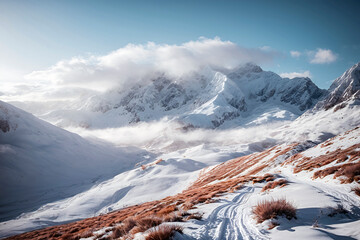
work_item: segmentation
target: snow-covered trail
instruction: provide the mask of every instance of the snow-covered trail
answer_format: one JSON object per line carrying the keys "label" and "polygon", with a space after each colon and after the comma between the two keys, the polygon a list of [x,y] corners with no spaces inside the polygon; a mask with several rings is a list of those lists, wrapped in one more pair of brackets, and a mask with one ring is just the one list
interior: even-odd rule
{"label": "snow-covered trail", "polygon": [[227,239],[231,240],[246,239],[269,239],[256,229],[252,223],[250,223],[251,219],[251,213],[250,215],[251,208],[246,204],[249,198],[254,192],[254,187],[247,186],[242,189],[239,192],[232,200],[221,200],[226,202],[213,210],[206,220],[206,224],[199,229],[198,234],[194,237],[197,239],[212,239],[216,240]]}
{"label": "snow-covered trail", "polygon": [[[208,240],[212,239],[216,240],[227,239],[233,240],[238,239],[254,240],[277,239],[287,239],[291,238],[298,239],[332,239],[335,237],[339,239],[346,239],[345,236],[352,236],[348,239],[360,239],[360,230],[354,226],[360,223],[360,207],[358,197],[350,191],[350,187],[332,181],[322,180],[312,180],[306,173],[302,174],[293,174],[291,170],[282,167],[277,168],[278,176],[287,180],[289,184],[283,188],[277,188],[270,191],[259,192],[265,183],[258,183],[254,185],[246,185],[240,190],[234,193],[223,195],[212,209],[209,205],[204,205],[200,207],[200,211],[205,210],[207,217],[200,221],[196,222],[196,227],[190,226],[186,233],[188,238],[178,238],[181,239],[195,239]],[[295,205],[297,209],[297,218],[290,221],[284,218],[280,218],[275,221],[281,226],[268,231],[267,227],[268,223],[256,224],[253,218],[252,208],[257,202],[267,199],[279,199],[284,198]],[[327,216],[333,211],[336,211],[337,207],[342,207],[348,211],[348,214],[339,214],[334,217]],[[319,227],[312,227],[317,222]]]}

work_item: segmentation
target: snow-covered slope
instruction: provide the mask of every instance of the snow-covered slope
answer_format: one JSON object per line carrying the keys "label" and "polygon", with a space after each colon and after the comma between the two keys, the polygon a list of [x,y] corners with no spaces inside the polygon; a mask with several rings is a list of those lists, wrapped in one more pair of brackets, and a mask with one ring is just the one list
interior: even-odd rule
{"label": "snow-covered slope", "polygon": [[[160,155],[157,160],[128,171],[119,174],[111,179],[94,183],[92,187],[73,196],[45,204],[35,211],[23,214],[16,219],[0,223],[0,236],[4,236],[22,233],[22,232],[35,229],[59,224],[79,219],[91,217],[103,214],[129,206],[155,200],[174,195],[186,189],[191,183],[195,181],[201,171],[205,168],[223,162],[236,156],[243,155],[253,152],[246,147],[242,147],[244,153],[235,152],[228,149],[209,149],[203,145],[195,147]],[[259,142],[256,150],[264,149]]]}
{"label": "snow-covered slope", "polygon": [[136,163],[146,160],[144,156],[148,154],[143,150],[131,149],[122,149],[113,147],[109,144],[90,142],[75,134],[66,131],[34,117],[34,116],[8,104],[0,101],[0,192],[1,196],[0,201],[1,220],[13,217],[27,210],[31,210],[44,203],[69,196],[90,187],[94,182],[111,177],[123,171],[133,168]]}
{"label": "snow-covered slope", "polygon": [[[54,236],[56,238],[81,236],[85,233],[92,239],[100,239],[104,236],[110,237],[113,231],[128,219],[139,221],[143,218],[154,216],[170,216],[183,214],[187,211],[204,213],[202,220],[188,220],[182,223],[175,219],[175,224],[184,226],[184,235],[176,235],[175,239],[306,239],[358,239],[360,233],[357,227],[360,221],[360,211],[359,198],[351,189],[359,186],[360,148],[360,127],[339,135],[319,145],[309,142],[277,145],[265,151],[233,159],[218,165],[204,169],[200,172],[194,169],[196,173],[190,181],[191,185],[180,187],[183,191],[174,196],[164,198],[159,201],[154,201],[130,207],[104,215],[69,224],[28,233],[15,237],[14,239]],[[253,209],[260,201],[284,198],[295,206],[297,219],[289,219],[282,217],[267,220],[261,223],[257,223],[254,217]],[[11,229],[15,232],[30,223],[23,218],[0,224],[0,229]],[[162,170],[168,163],[158,162],[147,166],[152,173]],[[138,233],[137,232],[127,235],[136,239],[145,239],[149,231]],[[315,177],[318,170],[327,172],[324,177]],[[274,184],[281,180],[285,184],[279,185]],[[335,167],[335,171],[325,171],[329,168]],[[143,171],[146,176],[146,170],[137,169],[137,172]],[[39,210],[38,217],[44,217]],[[74,202],[70,198],[68,206]],[[351,171],[355,165],[358,170]],[[57,208],[53,208],[55,217]],[[106,190],[108,182],[103,185]],[[186,163],[187,167],[194,165]]]}
{"label": "snow-covered slope", "polygon": [[312,107],[325,95],[326,91],[320,89],[308,78],[284,79],[272,72],[263,71],[260,67],[253,64],[247,64],[232,70],[214,70],[210,68],[206,68],[201,71],[176,79],[161,74],[142,85],[136,85],[129,89],[115,90],[80,100],[81,104],[75,103],[66,110],[54,111],[41,116],[43,118],[64,127],[77,126],[92,128],[118,127],[141,121],[156,121],[165,117],[171,120],[177,120],[189,126],[208,128],[227,128],[239,125],[256,125],[271,122],[275,120],[293,120],[306,110]]}

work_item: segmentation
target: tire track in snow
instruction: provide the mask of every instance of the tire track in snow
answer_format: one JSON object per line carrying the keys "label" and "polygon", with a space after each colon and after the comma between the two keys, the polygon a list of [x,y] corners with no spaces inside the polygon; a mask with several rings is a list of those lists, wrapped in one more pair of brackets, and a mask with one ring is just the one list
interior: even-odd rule
{"label": "tire track in snow", "polygon": [[254,191],[254,187],[245,187],[240,191],[238,195],[233,198],[232,201],[228,201],[215,209],[209,216],[207,219],[207,224],[202,227],[200,236],[197,237],[197,239],[213,239],[218,240],[227,239],[231,240],[246,239],[260,239],[258,240],[269,239],[264,235],[252,224],[250,220],[251,214],[251,209],[245,205],[251,195]]}

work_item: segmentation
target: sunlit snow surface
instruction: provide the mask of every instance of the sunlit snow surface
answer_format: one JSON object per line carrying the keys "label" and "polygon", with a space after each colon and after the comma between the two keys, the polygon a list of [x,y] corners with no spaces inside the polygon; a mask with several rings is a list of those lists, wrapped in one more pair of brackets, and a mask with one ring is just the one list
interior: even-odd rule
{"label": "sunlit snow surface", "polygon": [[[77,104],[72,110],[44,111],[42,117],[84,137],[84,139],[77,135],[51,125],[5,103],[0,102],[1,119],[9,120],[9,131],[0,133],[2,219],[8,219],[22,213],[18,218],[0,223],[0,236],[7,236],[39,228],[93,216],[131,205],[161,198],[178,193],[187,188],[198,176],[202,169],[236,157],[262,151],[277,144],[311,141],[315,144],[360,125],[360,108],[357,102],[349,99],[346,106],[338,110],[310,110],[295,120],[303,111],[295,104],[290,104],[279,101],[280,95],[264,102],[260,99],[267,91],[271,92],[271,85],[260,95],[247,95],[249,111],[241,112],[241,117],[227,118],[215,131],[212,120],[221,121],[225,109],[235,112],[228,101],[230,96],[240,98],[254,89],[259,93],[258,85],[267,78],[258,78],[259,74],[269,74],[272,80],[283,80],[267,72],[254,72],[244,78],[240,69],[237,83],[223,74],[213,72],[214,95],[197,91],[199,103],[194,107],[185,104],[180,110],[170,109],[165,117],[150,118],[165,110],[155,106],[152,110],[140,112],[140,116],[151,120],[124,127],[134,116],[127,113],[118,119],[121,107],[103,111],[108,105],[96,97],[87,98],[84,108],[79,110]],[[355,225],[359,223],[359,201],[347,185],[340,185],[337,180],[327,179],[313,181],[307,173],[292,174],[291,168],[277,168],[271,169],[292,183],[285,188],[273,190],[269,193],[260,193],[261,184],[249,185],[235,193],[222,196],[218,203],[200,206],[199,210],[205,212],[205,221],[185,223],[185,235],[181,238],[210,239],[250,239],[327,238],[356,237],[359,233]],[[284,196],[295,203],[298,209],[299,218],[291,223],[281,218],[281,226],[268,232],[263,225],[257,225],[251,215],[251,209],[261,198]],[[322,215],[327,209],[338,204],[354,209],[348,219],[328,219]],[[316,218],[325,219],[323,229],[311,228]],[[135,109],[143,99],[144,92],[140,91],[141,98],[133,98]],[[315,148],[303,153],[314,156],[321,153]],[[342,145],[358,143],[358,138],[349,139]],[[111,100],[118,100],[116,92],[109,95]],[[289,90],[279,82],[276,89]],[[242,81],[248,81],[247,85],[235,85]],[[164,160],[157,164],[150,164],[159,159]],[[102,106],[96,111],[92,111],[94,106]],[[191,128],[199,124],[206,128]],[[241,102],[233,104],[240,108]],[[142,164],[149,165],[143,169]]]}

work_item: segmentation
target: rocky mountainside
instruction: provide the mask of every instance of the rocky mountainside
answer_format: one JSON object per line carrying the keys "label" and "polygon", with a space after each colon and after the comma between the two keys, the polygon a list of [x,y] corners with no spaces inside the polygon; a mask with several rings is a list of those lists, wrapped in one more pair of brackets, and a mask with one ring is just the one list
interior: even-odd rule
{"label": "rocky mountainside", "polygon": [[328,94],[311,109],[307,111],[291,123],[278,130],[280,138],[285,139],[295,139],[310,140],[318,142],[321,142],[326,140],[349,129],[359,126],[360,122],[359,118],[360,108],[360,100],[359,95],[360,91],[359,84],[360,79],[359,70],[360,63],[353,66],[336,79],[328,90]]}
{"label": "rocky mountainside", "polygon": [[154,78],[146,84],[133,86],[129,89],[124,89],[120,91],[115,90],[83,100],[81,106],[70,114],[56,111],[42,117],[61,126],[80,126],[93,128],[116,127],[143,121],[154,121],[164,118],[181,122],[188,126],[211,128],[221,127],[226,128],[241,125],[256,125],[277,120],[293,120],[308,109],[313,107],[317,102],[325,96],[326,91],[320,89],[308,78],[284,79],[272,72],[263,71],[259,66],[250,63],[232,70],[215,70],[208,68],[188,76],[177,79],[173,79],[163,75]]}
{"label": "rocky mountainside", "polygon": [[323,109],[327,110],[335,106],[337,109],[342,108],[351,103],[356,105],[360,105],[360,63],[358,63],[346,71],[343,75],[336,79],[332,84],[329,89],[329,94],[321,101],[315,106],[315,110]]}

